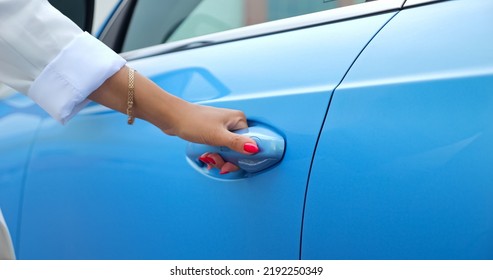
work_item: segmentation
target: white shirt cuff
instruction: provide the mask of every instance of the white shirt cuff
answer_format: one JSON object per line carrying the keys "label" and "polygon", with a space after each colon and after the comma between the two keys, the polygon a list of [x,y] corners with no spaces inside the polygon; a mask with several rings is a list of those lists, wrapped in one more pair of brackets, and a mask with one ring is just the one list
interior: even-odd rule
{"label": "white shirt cuff", "polygon": [[43,70],[33,83],[30,88],[27,95],[37,103],[55,119],[64,124],[85,106],[88,102],[87,97],[104,83],[107,79],[113,75],[125,65],[126,61],[120,56],[97,39],[85,32],[84,32],[71,41]]}

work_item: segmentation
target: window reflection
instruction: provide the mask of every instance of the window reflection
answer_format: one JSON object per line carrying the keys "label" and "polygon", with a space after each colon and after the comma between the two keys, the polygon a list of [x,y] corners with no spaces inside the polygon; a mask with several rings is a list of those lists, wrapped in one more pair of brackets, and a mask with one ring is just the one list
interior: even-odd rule
{"label": "window reflection", "polygon": [[140,0],[137,5],[123,46],[123,52],[167,42],[180,40],[260,23],[282,19],[332,9],[362,3],[366,0],[201,0],[189,0],[185,1],[171,0]]}

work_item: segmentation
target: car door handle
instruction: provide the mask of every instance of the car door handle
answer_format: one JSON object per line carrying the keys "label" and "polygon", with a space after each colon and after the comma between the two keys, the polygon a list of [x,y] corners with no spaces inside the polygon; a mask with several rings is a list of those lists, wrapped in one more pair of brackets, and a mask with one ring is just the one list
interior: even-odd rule
{"label": "car door handle", "polygon": [[[270,168],[279,163],[283,157],[285,149],[285,141],[283,137],[272,129],[260,124],[250,124],[249,128],[236,131],[234,132],[243,135],[248,136],[256,142],[259,149],[258,153],[251,155],[245,155],[234,151],[226,147],[218,147],[201,144],[192,143],[188,143],[186,152],[188,161],[201,172],[211,176],[226,179],[234,179],[250,177],[260,172]],[[225,175],[220,175],[218,170],[214,169],[208,170],[205,165],[198,158],[206,152],[215,153],[219,153],[225,161],[230,162],[238,166],[241,170]]]}

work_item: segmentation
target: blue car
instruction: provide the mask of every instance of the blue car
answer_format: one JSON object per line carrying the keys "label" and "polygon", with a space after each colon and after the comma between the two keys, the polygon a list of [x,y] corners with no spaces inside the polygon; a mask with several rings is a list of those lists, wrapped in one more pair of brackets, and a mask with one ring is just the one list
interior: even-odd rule
{"label": "blue car", "polygon": [[[126,126],[126,116],[92,103],[65,126],[59,125],[23,95],[5,93],[0,103],[0,203],[18,259],[451,259],[493,259],[493,17],[493,0],[434,1],[430,0],[332,1],[269,0],[265,1],[172,1],[122,0],[117,5],[97,36],[129,61],[131,66],[171,93],[192,102],[241,110],[247,115],[251,128],[242,132],[256,139],[261,150],[255,157],[241,156],[221,147],[205,147],[165,135],[155,127],[139,119],[134,126]],[[199,151],[214,150],[243,166],[241,171],[224,176],[200,164],[196,158]]]}

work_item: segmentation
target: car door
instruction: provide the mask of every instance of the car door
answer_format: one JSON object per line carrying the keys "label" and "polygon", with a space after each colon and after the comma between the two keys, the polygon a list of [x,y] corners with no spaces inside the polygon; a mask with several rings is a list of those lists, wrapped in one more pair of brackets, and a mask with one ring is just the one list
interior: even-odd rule
{"label": "car door", "polygon": [[405,8],[394,17],[371,42],[355,63],[342,83],[335,91],[317,149],[309,183],[303,232],[302,259],[491,259],[493,255],[493,179],[491,171],[493,163],[493,60],[491,32],[493,3],[489,1],[445,1],[419,6],[413,4],[421,1],[407,1]]}
{"label": "car door", "polygon": [[[222,177],[208,171],[187,156],[187,142],[167,135],[142,120],[131,126],[126,126],[126,117],[93,103],[63,128],[50,119],[44,119],[34,145],[25,185],[18,257],[28,259],[298,259],[300,254],[300,237],[306,186],[314,150],[332,93],[360,52],[375,34],[396,12],[403,1],[383,1],[362,4],[366,9],[358,5],[199,37],[125,54],[130,60],[130,65],[165,89],[182,98],[208,105],[238,109],[245,112],[252,126],[259,126],[281,135],[286,144],[283,158],[277,165],[261,172],[240,177],[234,174]],[[169,49],[183,43],[185,47]]]}
{"label": "car door", "polygon": [[22,200],[22,187],[24,183],[27,162],[29,161],[30,149],[35,139],[36,131],[42,120],[47,115],[42,110],[34,106],[34,102],[21,95],[15,94],[15,91],[0,84],[0,128],[2,131],[0,138],[1,143],[0,148],[0,208],[3,213],[14,243],[17,241],[17,232],[20,216],[19,212]]}

